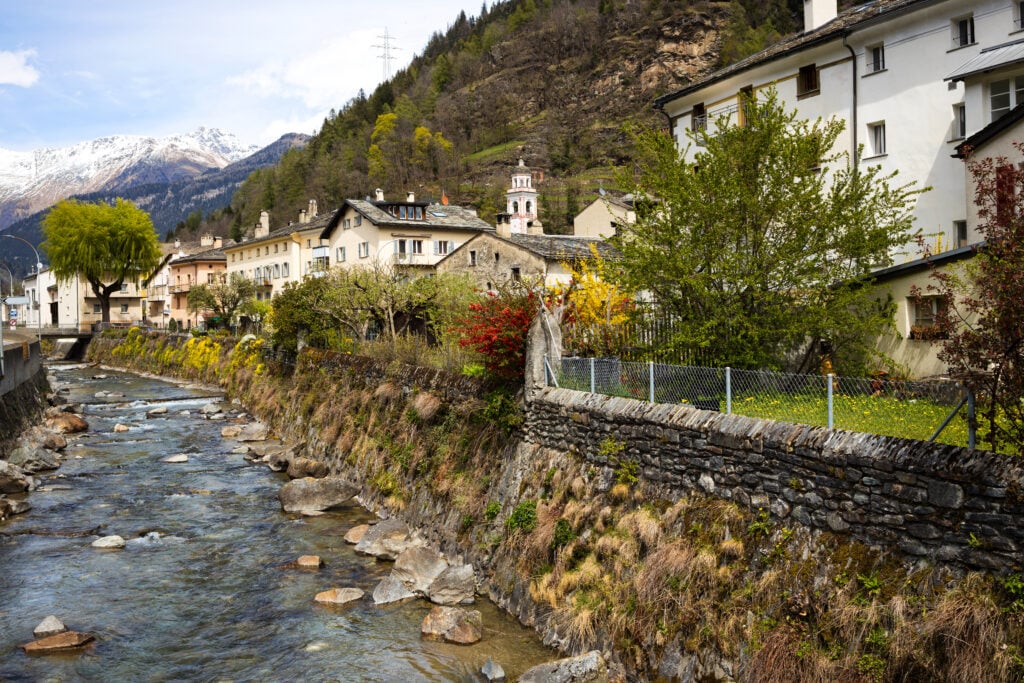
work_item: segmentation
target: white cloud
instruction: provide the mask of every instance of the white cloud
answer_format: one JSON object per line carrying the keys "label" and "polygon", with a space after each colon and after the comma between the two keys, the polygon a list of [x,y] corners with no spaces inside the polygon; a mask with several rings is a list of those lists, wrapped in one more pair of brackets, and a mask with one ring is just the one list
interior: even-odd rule
{"label": "white cloud", "polygon": [[0,51],[0,84],[8,84],[28,88],[35,84],[39,79],[40,75],[38,71],[28,63],[29,59],[35,56],[35,50],[22,50],[16,52]]}
{"label": "white cloud", "polygon": [[321,45],[312,51],[295,55],[289,59],[269,61],[240,75],[228,78],[228,83],[242,87],[251,94],[262,97],[287,98],[299,99],[309,109],[324,109],[338,106],[348,100],[360,87],[371,89],[381,76],[372,70],[376,59],[373,52],[366,47],[375,41],[373,30],[352,33]]}

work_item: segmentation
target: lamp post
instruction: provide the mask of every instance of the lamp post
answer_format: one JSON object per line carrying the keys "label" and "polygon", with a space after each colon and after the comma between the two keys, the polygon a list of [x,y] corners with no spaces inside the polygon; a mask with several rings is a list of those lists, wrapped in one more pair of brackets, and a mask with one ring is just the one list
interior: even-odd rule
{"label": "lamp post", "polygon": [[[5,351],[3,339],[3,324],[0,324],[0,378],[5,377]],[[6,306],[7,298],[9,298],[0,291],[0,311]]]}
{"label": "lamp post", "polygon": [[6,234],[0,234],[0,237],[14,239],[24,243],[31,248],[36,258],[36,298],[38,307],[37,314],[37,334],[38,340],[41,344],[41,320],[42,316],[41,299],[39,293],[39,286],[41,283],[40,273],[41,275],[42,264],[38,252],[33,244],[25,239],[14,235]]}

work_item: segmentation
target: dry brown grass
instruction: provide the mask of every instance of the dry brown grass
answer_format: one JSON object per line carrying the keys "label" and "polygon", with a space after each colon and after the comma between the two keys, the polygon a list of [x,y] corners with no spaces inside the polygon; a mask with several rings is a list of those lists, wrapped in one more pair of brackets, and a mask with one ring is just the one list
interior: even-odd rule
{"label": "dry brown grass", "polygon": [[622,483],[618,483],[613,486],[609,492],[609,497],[616,502],[624,502],[630,498],[630,487],[626,484]]}
{"label": "dry brown grass", "polygon": [[662,536],[662,529],[660,520],[649,510],[641,509],[624,515],[615,526],[618,530],[629,534],[638,539],[643,547],[644,551],[649,552],[661,542]]}
{"label": "dry brown grass", "polygon": [[573,478],[570,484],[570,490],[574,498],[583,500],[585,496],[588,488],[585,480],[580,475]]}
{"label": "dry brown grass", "polygon": [[724,560],[729,561],[736,560],[742,557],[745,549],[742,541],[734,538],[728,538],[720,542],[717,550]]}

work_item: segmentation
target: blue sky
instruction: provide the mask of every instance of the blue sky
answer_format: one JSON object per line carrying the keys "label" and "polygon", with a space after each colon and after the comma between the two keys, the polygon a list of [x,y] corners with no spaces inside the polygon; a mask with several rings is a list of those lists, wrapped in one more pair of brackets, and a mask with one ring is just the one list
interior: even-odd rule
{"label": "blue sky", "polygon": [[339,109],[362,88],[369,94],[383,78],[382,37],[387,30],[393,47],[392,73],[421,51],[432,33],[445,31],[463,8],[469,17],[480,13],[480,0],[382,0],[374,3],[345,0],[0,0],[0,147],[23,152],[42,147],[60,147],[108,135],[125,134],[160,136],[189,132],[200,126],[217,127],[236,134],[243,142],[265,145],[287,132],[315,133],[329,109]]}

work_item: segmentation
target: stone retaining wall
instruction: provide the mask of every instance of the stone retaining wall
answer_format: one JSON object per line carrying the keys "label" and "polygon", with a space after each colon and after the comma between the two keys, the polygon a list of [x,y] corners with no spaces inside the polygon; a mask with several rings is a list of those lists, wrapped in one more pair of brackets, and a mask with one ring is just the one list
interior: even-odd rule
{"label": "stone retaining wall", "polygon": [[[904,555],[967,567],[997,570],[1020,569],[1022,558],[1017,549],[1024,547],[1024,470],[1019,459],[957,447],[708,412],[678,405],[654,404],[563,389],[547,388],[532,392],[523,431],[525,440],[541,446],[569,451],[598,464],[615,466],[614,458],[639,462],[643,477],[677,496],[698,490],[769,512],[775,519],[791,519],[808,526],[851,536],[868,543],[899,549]],[[610,437],[625,447],[617,456],[600,456],[615,449],[601,446]]]}

